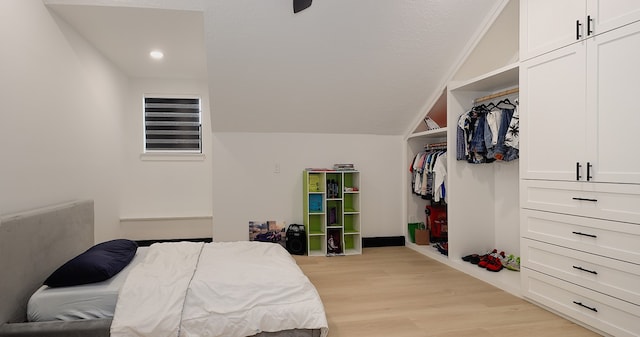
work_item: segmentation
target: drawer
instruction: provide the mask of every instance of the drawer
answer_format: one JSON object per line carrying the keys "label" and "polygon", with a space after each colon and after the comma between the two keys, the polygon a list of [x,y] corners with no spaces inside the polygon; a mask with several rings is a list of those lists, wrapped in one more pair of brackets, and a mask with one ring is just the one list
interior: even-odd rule
{"label": "drawer", "polygon": [[520,232],[522,237],[533,239],[612,258],[640,265],[640,225],[560,214],[533,210],[521,209]]}
{"label": "drawer", "polygon": [[631,223],[640,224],[640,185],[628,184],[614,184],[533,180],[526,180],[522,179],[520,189],[520,204],[522,208],[569,214]]}
{"label": "drawer", "polygon": [[622,337],[640,336],[640,307],[576,285],[529,269],[525,267],[521,271],[523,296],[531,300],[594,328],[612,335]]}
{"label": "drawer", "polygon": [[600,256],[523,238],[521,248],[521,265],[529,269],[535,270],[584,287],[615,297],[620,300],[626,301],[636,305],[640,305],[640,265],[633,264]]}

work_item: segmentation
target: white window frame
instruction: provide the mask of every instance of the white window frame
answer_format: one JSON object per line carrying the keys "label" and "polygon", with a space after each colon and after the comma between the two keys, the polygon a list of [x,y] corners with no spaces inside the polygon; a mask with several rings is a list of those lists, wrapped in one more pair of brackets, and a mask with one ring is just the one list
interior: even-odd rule
{"label": "white window frame", "polygon": [[[203,146],[204,146],[202,134],[203,127],[202,124],[202,101],[201,97],[196,95],[144,94],[142,99],[143,135],[143,152],[140,159],[147,160],[202,160],[204,157]],[[147,113],[147,99],[154,99],[197,100],[198,104],[198,114],[197,121],[172,121],[175,123],[198,123],[192,126],[197,126],[197,138],[198,144],[197,149],[193,148],[183,148],[170,146],[153,148],[148,146],[150,144],[162,144],[157,142],[148,142],[148,124],[159,123],[165,116],[153,115],[153,112]],[[161,131],[155,130],[160,138],[166,137],[171,138],[170,135],[180,131],[164,127],[169,131],[163,135]],[[174,145],[183,142],[188,142],[188,140],[180,140],[176,142],[170,142],[171,139],[167,139],[168,144]],[[188,136],[193,136],[194,129],[186,132],[192,134]],[[172,114],[176,112],[168,112],[168,118]],[[166,126],[172,126],[168,122]],[[147,119],[156,119],[151,121]],[[166,141],[161,139],[160,142]]]}

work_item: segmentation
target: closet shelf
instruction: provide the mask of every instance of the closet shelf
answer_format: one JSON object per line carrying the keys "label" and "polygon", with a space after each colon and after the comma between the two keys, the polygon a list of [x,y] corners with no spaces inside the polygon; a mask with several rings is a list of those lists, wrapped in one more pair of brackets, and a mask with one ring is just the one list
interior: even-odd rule
{"label": "closet shelf", "polygon": [[408,136],[408,139],[416,138],[420,137],[435,138],[446,137],[447,133],[447,127],[443,127],[437,129],[429,130],[412,134]]}
{"label": "closet shelf", "polygon": [[520,63],[516,62],[472,79],[464,81],[451,82],[448,86],[450,90],[477,91],[492,91],[503,90],[511,86],[517,86],[519,75],[519,67]]}

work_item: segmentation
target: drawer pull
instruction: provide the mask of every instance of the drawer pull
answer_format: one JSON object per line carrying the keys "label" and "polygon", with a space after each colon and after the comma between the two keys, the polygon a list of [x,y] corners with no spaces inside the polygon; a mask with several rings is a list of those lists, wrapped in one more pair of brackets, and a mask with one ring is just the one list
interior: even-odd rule
{"label": "drawer pull", "polygon": [[587,306],[580,302],[574,301],[573,302],[573,303],[580,306],[588,309],[595,312],[597,312],[599,311],[595,308]]}
{"label": "drawer pull", "polygon": [[597,237],[596,235],[588,234],[580,232],[573,231],[572,233],[578,235],[590,237],[594,238],[598,238]]}
{"label": "drawer pull", "polygon": [[574,197],[571,199],[575,200],[582,201],[597,202],[599,200],[595,199],[585,198]]}
{"label": "drawer pull", "polygon": [[595,275],[599,274],[595,271],[589,270],[579,266],[573,266],[573,268],[578,270],[590,273]]}

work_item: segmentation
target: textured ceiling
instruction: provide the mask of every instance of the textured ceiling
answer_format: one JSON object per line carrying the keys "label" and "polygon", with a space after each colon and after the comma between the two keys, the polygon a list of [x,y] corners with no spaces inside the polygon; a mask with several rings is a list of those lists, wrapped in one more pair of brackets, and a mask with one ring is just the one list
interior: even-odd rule
{"label": "textured ceiling", "polygon": [[[129,76],[135,78],[192,79],[207,79],[204,40],[203,15],[201,11],[174,10],[111,6],[48,4],[50,8],[73,27],[125,73]],[[165,58],[159,62],[149,59],[149,52],[154,49],[162,49],[165,53]]]}
{"label": "textured ceiling", "polygon": [[[413,130],[413,123],[440,94],[443,84],[466,50],[504,1],[500,0],[425,0],[381,1],[359,0],[317,0],[306,10],[293,15],[291,0],[178,1],[108,0],[76,0],[83,5],[68,5],[72,0],[44,0],[57,12],[126,73],[133,77],[186,78],[203,78],[209,81],[212,129],[217,132],[286,132],[402,135]],[[167,57],[162,64],[150,64],[146,56],[150,47],[164,43]],[[93,3],[116,7],[86,6]],[[158,10],[150,7],[169,8],[173,10]]]}

